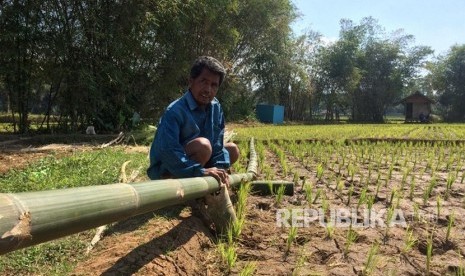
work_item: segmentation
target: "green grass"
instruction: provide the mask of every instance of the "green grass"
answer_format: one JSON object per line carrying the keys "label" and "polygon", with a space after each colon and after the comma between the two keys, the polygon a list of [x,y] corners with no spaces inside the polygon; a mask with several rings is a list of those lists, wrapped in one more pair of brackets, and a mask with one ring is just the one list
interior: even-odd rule
{"label": "green grass", "polygon": [[41,244],[31,247],[9,253],[0,257],[0,274],[5,275],[23,275],[27,274],[40,275],[65,275],[71,272],[75,265],[79,260],[83,259],[86,247],[87,246],[82,234],[76,234],[65,238]]}
{"label": "green grass", "polygon": [[6,174],[0,176],[0,192],[7,193],[13,193],[77,187],[81,186],[100,185],[108,184],[117,182],[120,174],[121,166],[125,161],[131,160],[126,169],[129,172],[136,169],[141,168],[141,174],[145,174],[145,170],[148,164],[146,154],[140,153],[127,153],[121,148],[108,148],[104,149],[72,154],[73,155],[62,158],[53,155],[40,160],[22,170],[11,170]]}
{"label": "green grass", "polygon": [[[122,164],[128,160],[132,160],[126,168],[126,172],[129,176],[133,170],[140,170],[139,175],[145,176],[145,170],[148,163],[146,154],[140,153],[126,153],[122,147],[114,147],[73,154],[63,158],[52,156],[39,160],[23,170],[12,170],[5,174],[0,176],[0,192],[10,192],[15,193],[29,191],[34,191],[116,183],[119,179]],[[0,257],[0,275],[16,275],[20,274],[47,275],[64,275],[71,271],[76,263],[84,257],[85,248],[92,237],[93,230],[56,240],[9,253]]]}

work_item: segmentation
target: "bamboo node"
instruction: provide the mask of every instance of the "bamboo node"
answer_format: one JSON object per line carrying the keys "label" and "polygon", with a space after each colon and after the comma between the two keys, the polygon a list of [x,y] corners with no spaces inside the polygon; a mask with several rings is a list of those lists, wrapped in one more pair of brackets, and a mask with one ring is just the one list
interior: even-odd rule
{"label": "bamboo node", "polygon": [[177,199],[180,199],[184,198],[184,191],[180,186],[176,192],[176,196],[179,198]]}

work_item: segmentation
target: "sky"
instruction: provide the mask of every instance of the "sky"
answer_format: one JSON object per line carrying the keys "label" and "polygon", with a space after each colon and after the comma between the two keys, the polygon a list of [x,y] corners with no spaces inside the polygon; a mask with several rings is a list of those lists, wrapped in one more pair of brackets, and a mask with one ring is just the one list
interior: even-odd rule
{"label": "sky", "polygon": [[329,40],[335,40],[339,37],[340,25],[340,19],[349,19],[358,25],[362,18],[370,16],[377,20],[379,24],[389,33],[402,28],[405,34],[413,35],[416,41],[411,45],[418,45],[429,46],[435,51],[435,55],[444,54],[455,44],[465,44],[465,0],[292,0],[300,15],[292,27],[297,35],[309,29],[320,33]]}

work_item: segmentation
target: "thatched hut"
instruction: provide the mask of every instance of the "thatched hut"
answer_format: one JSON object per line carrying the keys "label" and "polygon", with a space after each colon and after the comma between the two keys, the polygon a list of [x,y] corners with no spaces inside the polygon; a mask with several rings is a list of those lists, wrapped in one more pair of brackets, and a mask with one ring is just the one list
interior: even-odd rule
{"label": "thatched hut", "polygon": [[435,103],[433,100],[424,95],[418,91],[406,97],[397,103],[404,104],[405,108],[405,122],[426,122],[430,120],[431,110],[431,105]]}

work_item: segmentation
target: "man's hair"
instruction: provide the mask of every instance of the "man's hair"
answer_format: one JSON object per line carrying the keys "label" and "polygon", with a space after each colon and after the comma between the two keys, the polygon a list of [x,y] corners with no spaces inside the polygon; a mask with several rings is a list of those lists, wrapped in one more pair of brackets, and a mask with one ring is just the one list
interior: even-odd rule
{"label": "man's hair", "polygon": [[204,68],[206,68],[210,71],[219,75],[220,77],[219,85],[221,85],[225,77],[226,73],[226,72],[222,64],[216,59],[212,57],[208,56],[200,56],[200,57],[196,59],[191,69],[190,73],[190,77],[193,79],[197,78],[201,73]]}

